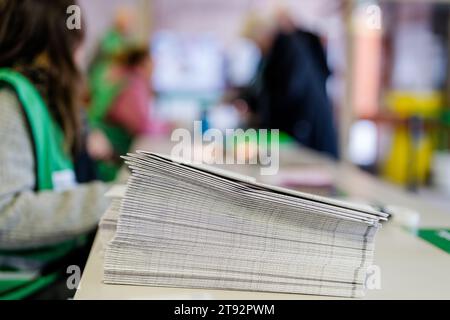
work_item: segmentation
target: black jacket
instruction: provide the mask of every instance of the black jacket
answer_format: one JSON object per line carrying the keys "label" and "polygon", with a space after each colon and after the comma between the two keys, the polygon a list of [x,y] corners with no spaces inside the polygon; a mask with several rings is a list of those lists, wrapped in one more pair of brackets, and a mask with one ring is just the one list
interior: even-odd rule
{"label": "black jacket", "polygon": [[326,63],[324,51],[318,38],[311,34],[300,31],[290,34],[278,33],[270,52],[261,62],[260,67],[250,89],[245,96],[252,110],[258,117],[260,127],[271,129],[279,129],[289,134],[302,144],[316,150],[327,153],[336,158],[338,157],[337,138],[334,125],[332,107],[326,93],[326,79],[330,73]]}

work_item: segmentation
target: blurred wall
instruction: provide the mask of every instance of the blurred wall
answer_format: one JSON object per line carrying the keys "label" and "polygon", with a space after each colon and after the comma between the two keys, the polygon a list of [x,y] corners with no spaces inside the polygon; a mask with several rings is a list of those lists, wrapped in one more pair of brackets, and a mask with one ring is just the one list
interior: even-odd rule
{"label": "blurred wall", "polygon": [[[138,28],[167,29],[186,32],[212,32],[222,39],[225,43],[231,41],[240,31],[246,15],[251,11],[269,11],[281,6],[288,7],[297,23],[327,36],[336,30],[336,21],[340,19],[341,1],[331,0],[228,0],[93,0],[78,0],[83,9],[84,18],[88,29],[86,46],[89,57],[91,56],[97,41],[112,22],[116,9],[121,6],[135,6],[139,14],[136,21]],[[147,30],[148,35],[151,30]]]}
{"label": "blurred wall", "polygon": [[187,32],[209,31],[218,34],[226,41],[230,40],[240,32],[244,20],[247,14],[252,11],[261,11],[265,12],[273,10],[279,7],[285,7],[289,9],[297,23],[320,32],[326,33],[333,28],[333,21],[332,17],[340,13],[340,1],[332,0],[287,0],[283,1],[277,0],[185,0],[153,0],[154,25],[156,29],[169,29]]}

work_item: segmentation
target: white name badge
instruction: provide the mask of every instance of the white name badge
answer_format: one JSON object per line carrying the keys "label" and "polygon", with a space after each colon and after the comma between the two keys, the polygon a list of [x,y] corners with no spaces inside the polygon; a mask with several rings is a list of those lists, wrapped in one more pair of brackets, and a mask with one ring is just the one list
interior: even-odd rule
{"label": "white name badge", "polygon": [[60,192],[68,190],[74,188],[76,185],[76,179],[74,171],[69,169],[65,169],[67,170],[63,170],[55,172],[52,175],[53,189],[56,191]]}

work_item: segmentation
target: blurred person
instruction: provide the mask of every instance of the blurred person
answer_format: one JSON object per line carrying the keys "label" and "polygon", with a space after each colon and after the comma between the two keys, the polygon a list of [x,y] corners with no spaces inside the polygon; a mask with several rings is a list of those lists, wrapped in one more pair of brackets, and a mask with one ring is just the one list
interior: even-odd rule
{"label": "blurred person", "polygon": [[[97,51],[88,68],[89,105],[97,111],[108,108],[121,89],[123,83],[121,76],[120,67],[117,62],[118,58],[132,42],[132,36],[133,22],[135,19],[135,14],[131,7],[125,6],[120,6],[116,11],[113,23],[100,40]],[[105,139],[100,132],[91,135],[90,144],[96,146],[96,156],[102,158],[109,158],[112,153],[112,146],[108,146]]]}
{"label": "blurred person", "polygon": [[281,32],[295,35],[302,46],[309,51],[314,64],[315,71],[322,77],[321,81],[324,86],[328,78],[331,74],[327,61],[326,54],[324,47],[319,36],[309,31],[303,29],[297,26],[294,20],[286,7],[279,7],[275,12],[277,22]]}
{"label": "blurred person", "polygon": [[133,22],[135,19],[135,14],[133,10],[126,6],[121,6],[116,11],[112,26],[109,28],[101,38],[94,57],[89,67],[89,74],[90,78],[100,75],[105,63],[110,62],[114,57],[122,52],[132,41],[132,36]]}
{"label": "blurred person", "polygon": [[106,55],[110,55],[120,53],[132,40],[132,31],[134,26],[133,23],[136,19],[135,15],[135,11],[131,8],[127,6],[120,6],[115,13],[114,21],[112,26],[105,34],[102,38],[100,42],[100,54]]}
{"label": "blurred person", "polygon": [[0,5],[0,135],[2,139],[0,150],[0,270],[11,275],[0,280],[0,299],[43,298],[66,298],[73,294],[68,291],[64,277],[68,265],[76,265],[82,268],[89,249],[89,234],[96,226],[109,201],[103,196],[108,186],[99,182],[80,183],[77,174],[77,159],[83,149],[79,102],[82,80],[78,67],[85,29],[70,30],[66,27],[67,7],[74,4],[74,0],[2,0]]}
{"label": "blurred person", "polygon": [[[95,159],[100,160],[98,167],[100,176],[105,180],[114,179],[121,164],[120,156],[128,152],[135,137],[156,133],[165,126],[152,120],[150,115],[152,98],[150,85],[152,68],[152,63],[149,49],[144,46],[134,46],[127,49],[117,58],[116,67],[116,76],[121,79],[121,86],[108,105],[92,105],[89,111],[90,118],[92,126],[97,129],[92,135],[98,135],[100,130],[108,140],[102,141],[103,137],[99,136],[89,140],[94,140],[93,144],[88,144],[88,150]],[[111,152],[104,152],[108,156],[98,155],[98,149],[109,149],[108,145],[112,146]]]}
{"label": "blurred person", "polygon": [[317,50],[312,50],[310,40],[306,41],[309,36],[305,37],[292,29],[283,29],[284,25],[272,17],[263,17],[259,15],[249,16],[245,30],[244,35],[254,41],[261,50],[262,58],[256,75],[252,83],[242,94],[239,104],[242,110],[242,101],[246,102],[253,116],[250,125],[265,128],[278,129],[290,135],[297,141],[305,146],[327,154],[338,159],[337,138],[334,123],[332,107],[327,95],[325,83],[328,73],[327,68],[320,61],[325,59],[317,56],[324,54]]}

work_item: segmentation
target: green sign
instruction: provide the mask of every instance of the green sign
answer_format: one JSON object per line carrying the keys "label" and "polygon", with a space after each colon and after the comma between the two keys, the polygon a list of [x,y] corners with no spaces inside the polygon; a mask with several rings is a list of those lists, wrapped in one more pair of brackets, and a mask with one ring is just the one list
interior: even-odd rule
{"label": "green sign", "polygon": [[426,241],[450,254],[450,229],[446,229],[442,228],[444,229],[420,229],[418,233],[418,236]]}

